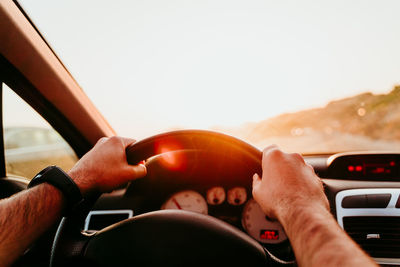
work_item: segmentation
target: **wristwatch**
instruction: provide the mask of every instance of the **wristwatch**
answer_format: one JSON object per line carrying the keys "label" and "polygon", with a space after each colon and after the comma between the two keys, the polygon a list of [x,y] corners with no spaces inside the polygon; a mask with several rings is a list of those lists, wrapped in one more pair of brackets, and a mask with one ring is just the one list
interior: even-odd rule
{"label": "wristwatch", "polygon": [[38,173],[31,181],[27,187],[30,188],[39,184],[43,183],[47,183],[52,185],[60,190],[63,194],[66,200],[67,204],[67,213],[69,213],[83,201],[83,197],[78,187],[75,182],[71,179],[69,175],[65,173],[62,169],[56,166],[49,166]]}

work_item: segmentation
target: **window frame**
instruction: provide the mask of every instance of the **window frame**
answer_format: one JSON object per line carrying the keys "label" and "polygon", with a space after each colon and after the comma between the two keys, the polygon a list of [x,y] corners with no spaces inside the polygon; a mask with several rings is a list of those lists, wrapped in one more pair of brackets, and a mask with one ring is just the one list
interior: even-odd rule
{"label": "window frame", "polygon": [[4,155],[4,144],[3,119],[5,114],[3,112],[3,83],[7,85],[12,90],[20,97],[51,125],[64,139],[69,144],[76,154],[79,159],[81,157],[93,146],[68,119],[49,101],[9,62],[0,54],[0,75],[1,91],[0,104],[1,114],[0,131],[0,177],[6,177],[6,167]]}
{"label": "window frame", "polygon": [[[59,133],[75,152],[79,158],[83,155],[102,137],[108,137],[116,135],[115,131],[88,97],[40,33],[24,11],[15,0],[5,0],[0,2],[0,40],[4,40],[0,45],[0,82],[3,82],[37,112]],[[5,164],[0,163],[0,169],[5,169]],[[4,145],[1,153],[4,153]]]}
{"label": "window frame", "polygon": [[0,120],[0,177],[6,177],[6,167],[5,158],[4,139],[3,118],[3,83],[0,75]]}

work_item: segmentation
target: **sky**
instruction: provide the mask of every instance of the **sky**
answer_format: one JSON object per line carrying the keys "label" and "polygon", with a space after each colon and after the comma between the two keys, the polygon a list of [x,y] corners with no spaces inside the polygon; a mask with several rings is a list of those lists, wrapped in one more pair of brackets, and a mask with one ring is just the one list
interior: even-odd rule
{"label": "sky", "polygon": [[398,14],[400,4],[399,0],[373,1],[368,0],[352,1],[342,0],[326,1],[214,0],[180,1],[150,0],[113,1],[75,0],[62,1],[46,0],[19,0],[21,4],[56,53],[85,92],[120,135],[141,138],[176,127],[193,128],[206,128],[214,126],[238,126],[247,122],[256,122],[282,113],[323,106],[332,100],[354,95],[367,91],[375,93],[388,93],[400,80],[400,18]]}

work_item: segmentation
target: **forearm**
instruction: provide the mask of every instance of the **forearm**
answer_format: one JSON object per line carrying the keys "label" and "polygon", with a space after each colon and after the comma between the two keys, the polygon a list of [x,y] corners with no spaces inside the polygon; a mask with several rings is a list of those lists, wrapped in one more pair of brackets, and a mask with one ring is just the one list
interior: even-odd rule
{"label": "forearm", "polygon": [[0,201],[0,259],[5,266],[9,265],[22,255],[29,246],[35,240],[61,217],[61,212],[63,208],[64,202],[62,194],[58,189],[46,183],[44,183],[19,193],[10,198],[6,199]]}
{"label": "forearm", "polygon": [[327,209],[316,205],[312,207],[297,207],[284,214],[280,219],[290,240],[296,256],[299,266],[377,266],[375,262],[362,251],[359,247],[339,226]]}
{"label": "forearm", "polygon": [[[8,199],[0,200],[0,265],[5,266],[9,265],[16,259],[44,232],[60,218],[65,202],[63,194],[57,189],[51,185],[46,183],[42,183],[28,190],[23,191]],[[113,137],[109,138],[101,138],[97,143],[94,148],[81,158],[69,173],[69,175],[75,182],[83,196],[94,192],[98,193],[111,191],[135,179],[142,177],[146,175],[146,167],[141,164],[133,166],[128,164],[125,151],[128,146],[134,143],[134,140],[120,137]]]}

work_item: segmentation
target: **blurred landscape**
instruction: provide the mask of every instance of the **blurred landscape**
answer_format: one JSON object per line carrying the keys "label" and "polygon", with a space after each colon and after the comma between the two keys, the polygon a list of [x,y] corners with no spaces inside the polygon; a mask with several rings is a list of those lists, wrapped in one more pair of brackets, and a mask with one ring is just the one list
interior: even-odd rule
{"label": "blurred landscape", "polygon": [[[352,151],[374,150],[381,151],[400,151],[400,86],[396,86],[387,94],[376,95],[371,93],[364,93],[351,97],[333,101],[329,103],[324,107],[305,110],[293,113],[284,114],[258,122],[244,124],[238,127],[214,127],[211,129],[235,136],[251,143],[261,149],[270,144],[277,144],[286,151],[299,152],[305,154],[319,154]],[[66,142],[54,130],[40,127],[8,127],[4,131],[7,173],[24,177],[30,179],[42,169],[50,165],[57,165],[67,171],[78,161],[76,155]]]}
{"label": "blurred landscape", "polygon": [[304,154],[310,154],[336,152],[355,150],[393,150],[400,151],[400,86],[396,86],[387,94],[375,95],[371,93],[366,93],[330,102],[325,107],[284,114],[258,122],[244,124],[236,128],[218,127],[213,127],[213,130],[224,132],[243,139],[262,149],[264,147],[271,144],[277,144],[285,150],[300,152]]}
{"label": "blurred landscape", "polygon": [[7,127],[4,132],[6,166],[7,174],[15,175],[30,179],[34,177],[39,171],[50,165],[56,165],[67,171],[76,163],[77,158],[74,152],[66,142],[62,138],[59,134],[52,129],[37,127]]}

